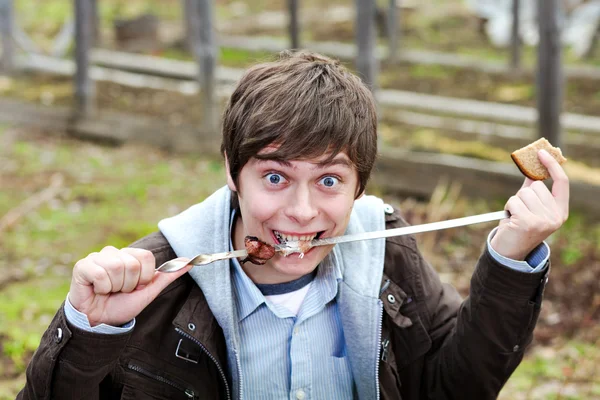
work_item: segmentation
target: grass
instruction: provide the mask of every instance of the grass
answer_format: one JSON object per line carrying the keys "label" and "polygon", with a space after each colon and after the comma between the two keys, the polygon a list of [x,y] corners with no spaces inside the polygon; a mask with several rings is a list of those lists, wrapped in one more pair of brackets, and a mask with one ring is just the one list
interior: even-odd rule
{"label": "grass", "polygon": [[23,371],[27,355],[32,353],[39,344],[41,334],[45,329],[61,304],[64,300],[68,291],[70,280],[64,276],[50,276],[36,278],[26,282],[21,282],[10,285],[2,292],[3,300],[0,304],[0,334],[4,339],[2,344],[4,356],[9,357],[14,364],[14,368],[18,371]]}
{"label": "grass", "polygon": [[[0,336],[2,343],[0,358],[0,399],[13,398],[24,381],[23,371],[45,328],[64,299],[68,290],[72,266],[78,259],[109,244],[121,247],[154,230],[158,220],[176,213],[201,200],[224,183],[222,163],[218,160],[163,153],[144,146],[107,147],[19,130],[9,136],[0,128],[0,174],[3,190],[0,194],[0,215],[15,207],[24,199],[46,187],[51,174],[63,174],[65,190],[55,199],[24,216],[14,227],[0,238],[0,268],[5,275],[20,270],[20,279],[0,284]],[[553,399],[562,390],[562,399],[593,399],[600,391],[599,385],[591,379],[593,366],[600,361],[597,346],[582,339],[564,339],[557,335],[558,342],[534,348],[509,381],[500,399]],[[465,230],[462,235],[451,235],[431,247],[435,253],[444,253],[448,264],[463,264],[462,275],[456,276],[457,282],[465,281],[471,271],[465,267],[480,249],[472,243],[480,240],[483,234],[476,230]],[[569,246],[580,248],[587,257],[600,241],[600,227],[587,225],[584,216],[575,214],[555,238],[556,252],[569,251]],[[443,201],[438,207],[449,209],[453,216],[465,211],[484,212],[497,205],[451,200],[450,209]],[[588,267],[596,261],[578,259],[564,269]],[[571,385],[582,382],[575,395]],[[549,305],[558,303],[559,299],[550,296]],[[567,379],[565,373],[572,370],[571,378]],[[553,276],[563,268],[559,265]]]}
{"label": "grass", "polygon": [[[600,361],[600,350],[593,344],[580,342],[576,340],[563,342],[560,346],[538,348],[534,353],[527,356],[520,365],[508,382],[501,394],[500,400],[537,399],[542,399],[546,400],[557,399],[587,400],[600,398],[600,380],[594,378],[597,366]],[[575,384],[586,382],[576,389]]]}
{"label": "grass", "polygon": [[[0,269],[4,274],[19,271],[14,280],[0,284],[0,399],[12,399],[23,382],[23,370],[50,319],[66,296],[71,268],[78,259],[109,244],[121,247],[156,229],[156,222],[202,199],[223,183],[221,161],[168,155],[150,148],[130,146],[112,149],[64,139],[56,140],[28,134],[12,139],[5,133],[8,126],[0,126],[0,216],[46,186],[53,173],[65,176],[65,190],[55,199],[27,215],[11,230],[0,235]],[[563,271],[573,271],[573,278],[553,279],[546,295],[550,297],[542,311],[542,329],[548,325],[555,341],[537,346],[528,354],[503,391],[500,399],[600,399],[600,387],[594,365],[600,363],[599,346],[581,338],[560,337],[563,328],[544,322],[550,313],[575,314],[594,306],[593,295],[586,296],[584,302],[557,309],[557,304],[584,296],[561,292],[563,286],[581,285],[581,281],[596,282],[591,266],[597,269],[600,252],[600,225],[589,226],[584,215],[572,213],[568,222],[553,239],[553,251],[556,257],[553,276]],[[404,73],[399,68],[385,69],[380,78],[393,83],[401,73],[406,76],[397,85],[417,85],[432,93],[459,95],[460,88],[482,81],[493,85],[479,90],[486,99],[523,104],[534,100],[533,84],[517,80],[495,83],[490,78],[467,72],[461,84],[459,71],[437,66],[409,66]],[[495,49],[475,37],[463,42],[453,32],[472,35],[454,17],[441,22],[430,19],[412,21],[416,30],[402,39],[406,48],[452,51],[492,60],[508,60],[506,51]],[[61,0],[16,0],[19,21],[38,43],[46,48],[71,12],[72,3]],[[53,104],[69,104],[72,91],[71,80],[37,80],[0,78],[0,94],[37,102],[49,101]],[[179,0],[137,0],[101,0],[100,12],[104,29],[108,29],[114,17],[131,17],[146,11],[155,12],[168,22],[180,19]],[[507,152],[477,143],[468,143],[436,138],[430,130],[421,130],[400,139],[416,149],[447,152],[494,160],[507,159]],[[587,82],[569,82],[566,109],[577,113],[586,104],[593,110],[600,101],[597,90]],[[269,54],[222,47],[219,60],[222,65],[242,68],[273,56]],[[458,258],[472,243],[472,238],[465,234],[431,247],[445,256]],[[273,0],[250,3],[249,11],[254,13],[283,6]],[[332,26],[323,26],[320,36],[332,41],[345,33]],[[191,60],[187,53],[169,48],[162,56]],[[531,65],[535,59],[534,49],[524,49],[524,63]],[[228,0],[217,3],[217,15],[227,15]],[[346,39],[352,40],[351,24],[346,24]],[[565,62],[581,63],[565,52]],[[580,328],[581,333],[593,336],[593,331]],[[302,3],[306,10],[312,3]],[[473,204],[468,204],[466,209],[473,210]],[[587,91],[593,95],[588,102]],[[590,64],[600,63],[592,58]]]}
{"label": "grass", "polygon": [[[235,68],[246,68],[252,65],[260,62],[269,61],[274,58],[274,54],[266,51],[254,51],[225,47],[220,47],[219,50],[218,61],[219,65]],[[187,51],[177,48],[169,48],[161,51],[160,56],[173,59],[187,61],[193,61],[194,59],[192,55]]]}
{"label": "grass", "polygon": [[0,128],[0,159],[10,161],[0,166],[0,180],[2,187],[0,194],[0,216],[19,205],[23,200],[45,188],[52,174],[64,175],[64,190],[54,199],[24,216],[8,232],[0,232],[0,269],[3,277],[14,275],[14,279],[0,282],[0,337],[2,341],[0,360],[0,398],[10,398],[2,394],[4,377],[19,380],[27,361],[38,344],[42,333],[68,292],[71,268],[78,259],[109,244],[118,247],[123,247],[143,236],[157,230],[157,222],[204,198],[225,183],[222,165],[218,160],[198,159],[193,156],[169,156],[150,148],[139,147],[105,148],[66,139],[52,140],[42,137],[20,137],[11,142],[6,141]]}
{"label": "grass", "polygon": [[[414,10],[405,11],[400,24],[402,30],[401,37],[401,48],[411,49],[443,51],[472,56],[487,60],[509,62],[509,49],[494,48],[478,30],[477,21],[465,8],[463,2],[428,3],[431,9],[418,7]],[[73,3],[62,0],[15,0],[16,16],[19,24],[44,51],[50,49],[54,38],[66,21],[73,17]],[[105,33],[111,32],[114,19],[135,17],[145,13],[152,13],[165,22],[178,22],[182,20],[181,2],[177,0],[98,0],[98,11],[101,19],[100,24]],[[307,39],[350,42],[354,40],[354,21],[324,21],[315,17],[301,26],[302,36]],[[272,0],[239,2],[234,0],[220,0],[215,3],[215,14],[217,19],[222,20],[245,17],[269,11],[286,11],[285,4]],[[567,64],[582,65],[600,65],[600,56],[596,53],[586,60],[578,60],[569,49],[565,49],[562,56]],[[323,3],[310,0],[302,3],[300,13],[304,15],[322,15]],[[537,56],[535,48],[523,46],[522,53],[522,65],[534,65]],[[248,34],[274,34],[281,35],[285,30],[285,22],[274,33],[259,27],[250,27]],[[354,3],[347,0],[338,0],[328,3],[329,7],[339,6],[354,7]],[[449,12],[444,14],[435,11],[439,6],[447,8]],[[377,6],[384,11],[388,3],[379,1]],[[385,45],[386,39],[382,36],[378,41]]]}

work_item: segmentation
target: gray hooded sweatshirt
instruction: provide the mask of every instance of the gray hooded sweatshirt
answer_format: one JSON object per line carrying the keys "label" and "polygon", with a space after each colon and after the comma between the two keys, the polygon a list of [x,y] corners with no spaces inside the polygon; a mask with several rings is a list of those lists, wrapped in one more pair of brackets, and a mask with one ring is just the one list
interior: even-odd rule
{"label": "gray hooded sweatshirt", "polygon": [[[379,298],[384,263],[385,239],[377,239],[336,245],[328,256],[343,277],[339,285],[336,299],[342,323],[350,363],[358,397],[362,399],[379,399],[378,366],[383,306]],[[213,253],[227,251],[230,243],[231,192],[226,185],[202,202],[173,217],[160,221],[159,228],[178,256],[191,258],[200,253]],[[227,259],[207,265],[193,268],[190,274],[202,290],[217,321],[223,330],[228,349],[231,381],[236,398],[243,399],[243,377],[241,373],[239,359],[239,334],[231,278],[231,265]],[[373,196],[364,196],[355,201],[346,234],[351,234],[385,229],[385,217],[382,200]]]}

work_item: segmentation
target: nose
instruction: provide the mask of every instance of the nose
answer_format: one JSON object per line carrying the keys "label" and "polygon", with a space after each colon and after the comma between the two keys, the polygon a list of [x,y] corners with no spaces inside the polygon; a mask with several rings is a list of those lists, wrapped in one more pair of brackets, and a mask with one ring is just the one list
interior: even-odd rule
{"label": "nose", "polygon": [[318,209],[314,198],[311,194],[309,188],[301,186],[297,188],[291,196],[285,211],[286,216],[301,225],[305,225],[315,218],[318,214]]}

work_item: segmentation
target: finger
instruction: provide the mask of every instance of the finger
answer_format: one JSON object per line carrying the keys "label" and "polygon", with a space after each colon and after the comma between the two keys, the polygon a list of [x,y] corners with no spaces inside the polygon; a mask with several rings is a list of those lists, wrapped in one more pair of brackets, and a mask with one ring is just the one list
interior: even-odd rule
{"label": "finger", "polygon": [[522,201],[530,212],[535,215],[544,216],[550,216],[551,214],[549,210],[545,206],[540,199],[534,190],[530,187],[519,190],[517,195]]}
{"label": "finger", "polygon": [[510,222],[510,218],[506,218],[499,221],[499,226],[505,225],[509,223]]}
{"label": "finger", "polygon": [[530,187],[535,181],[527,177],[525,177],[525,179],[521,187],[522,188]]}
{"label": "finger", "polygon": [[523,216],[530,212],[528,208],[525,204],[521,198],[515,195],[508,200],[505,206],[505,210],[509,211],[511,215],[510,218],[501,221],[508,221],[507,224],[515,224],[515,221],[522,219]]}
{"label": "finger", "polygon": [[552,190],[552,194],[565,218],[568,216],[570,191],[569,186],[569,180],[567,175],[559,163],[545,150],[540,150],[538,153],[538,157],[542,163],[548,170],[553,181]]}
{"label": "finger", "polygon": [[559,212],[557,204],[555,199],[552,195],[547,186],[541,181],[535,181],[530,187],[535,193],[548,210],[554,213],[558,213]]}
{"label": "finger", "polygon": [[145,285],[149,284],[152,280],[154,276],[156,264],[155,262],[155,258],[152,252],[148,250],[136,248],[123,248],[122,251],[127,253],[136,258],[140,262],[141,266],[141,271],[139,279],[138,285]]}
{"label": "finger", "polygon": [[107,271],[102,267],[93,262],[92,258],[94,254],[91,255],[76,263],[74,269],[73,280],[78,284],[87,286],[91,285],[96,294],[107,294],[112,292],[112,284],[109,278]]}
{"label": "finger", "polygon": [[123,262],[125,267],[124,272],[124,282],[121,291],[127,293],[133,291],[138,285],[142,267],[141,262],[136,258],[126,252],[120,251],[119,256]]}
{"label": "finger", "polygon": [[125,266],[123,261],[119,256],[119,251],[115,247],[107,246],[102,249],[94,258],[95,263],[105,269],[111,282],[111,292],[120,292],[123,286],[125,273]]}

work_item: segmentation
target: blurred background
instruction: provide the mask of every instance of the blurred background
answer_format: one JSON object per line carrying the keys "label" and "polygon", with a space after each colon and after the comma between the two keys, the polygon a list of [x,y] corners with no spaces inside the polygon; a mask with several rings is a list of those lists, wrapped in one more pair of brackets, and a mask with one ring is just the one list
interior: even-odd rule
{"label": "blurred background", "polygon": [[[220,113],[234,83],[250,64],[273,59],[282,49],[305,48],[337,58],[369,84],[378,99],[380,118],[380,156],[368,191],[401,208],[409,222],[417,224],[499,210],[524,180],[509,156],[511,152],[544,135],[570,159],[565,167],[572,183],[571,214],[565,226],[549,239],[552,250],[552,271],[534,341],[525,358],[502,391],[500,399],[600,399],[600,130],[600,53],[597,48],[600,0],[331,0],[0,0],[0,399],[13,399],[25,380],[24,371],[47,325],[67,295],[73,263],[106,245],[122,247],[157,229],[157,221],[186,209],[225,184],[223,164],[218,152]],[[418,235],[419,247],[441,276],[467,296],[470,276],[493,223]]]}

